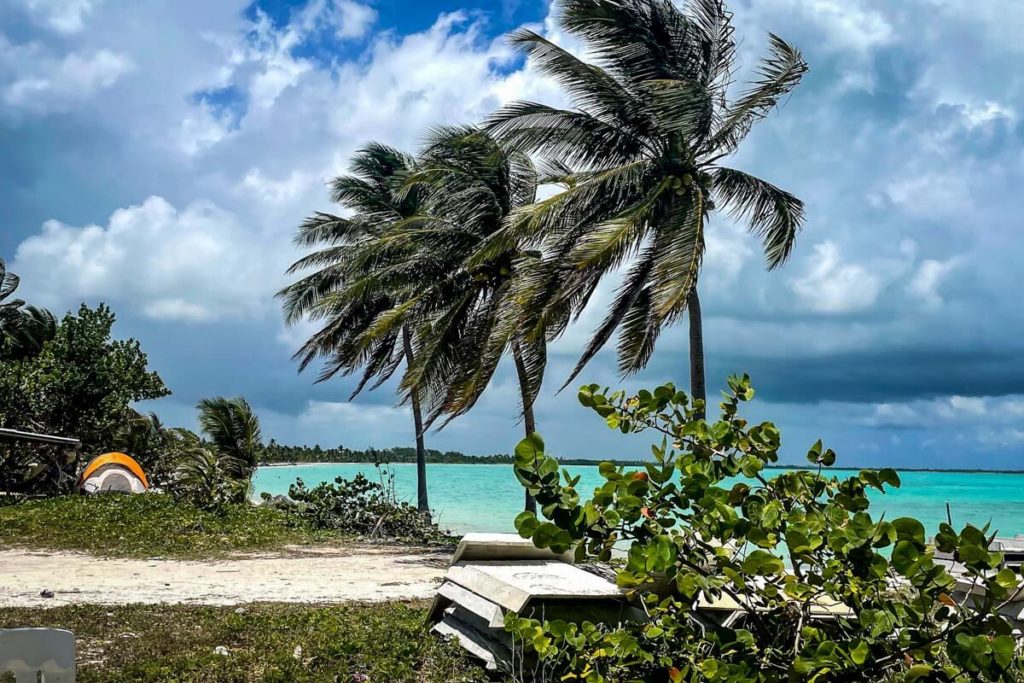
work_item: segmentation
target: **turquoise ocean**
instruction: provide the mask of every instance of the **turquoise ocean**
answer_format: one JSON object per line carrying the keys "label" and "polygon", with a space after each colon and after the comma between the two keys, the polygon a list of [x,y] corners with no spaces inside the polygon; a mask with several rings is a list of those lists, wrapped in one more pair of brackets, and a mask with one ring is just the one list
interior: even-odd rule
{"label": "turquoise ocean", "polygon": [[[967,522],[980,526],[992,521],[992,528],[1005,537],[1024,533],[1024,474],[964,472],[912,472],[901,472],[902,488],[872,495],[872,515],[876,520],[883,510],[887,519],[910,515],[922,521],[932,536],[946,516],[945,502],[950,502],[954,524],[958,529]],[[514,476],[511,465],[431,464],[428,468],[428,490],[431,506],[442,526],[456,533],[479,531],[499,532],[514,531],[513,520],[523,505],[523,491]],[[371,464],[312,464],[260,468],[255,477],[255,491],[286,495],[290,484],[300,477],[310,485],[340,477],[350,478],[361,472],[372,480],[378,480],[378,471]],[[415,502],[415,466],[411,464],[388,465],[394,475],[396,492],[404,500]],[[595,466],[567,466],[569,472],[582,477],[578,489],[584,495],[603,482]],[[833,470],[840,477],[853,471]]]}

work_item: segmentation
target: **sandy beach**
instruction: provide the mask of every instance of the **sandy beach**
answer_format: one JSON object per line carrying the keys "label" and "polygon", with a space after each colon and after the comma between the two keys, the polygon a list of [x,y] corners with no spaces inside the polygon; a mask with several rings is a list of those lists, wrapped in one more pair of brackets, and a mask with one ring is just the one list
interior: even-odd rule
{"label": "sandy beach", "polygon": [[[177,603],[227,605],[259,601],[323,603],[429,598],[443,576],[449,557],[445,552],[417,553],[403,548],[322,548],[294,547],[283,553],[252,555],[217,561],[186,561],[158,559],[118,559],[100,558],[80,553],[14,549],[0,550],[0,606],[44,607],[71,604]],[[51,591],[54,597],[42,597],[42,591]]]}

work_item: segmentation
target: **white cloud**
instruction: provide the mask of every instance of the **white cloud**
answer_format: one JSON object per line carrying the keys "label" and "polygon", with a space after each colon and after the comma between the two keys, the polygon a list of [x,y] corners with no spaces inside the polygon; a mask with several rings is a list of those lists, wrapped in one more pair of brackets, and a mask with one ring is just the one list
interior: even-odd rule
{"label": "white cloud", "polygon": [[12,108],[33,111],[45,111],[65,109],[113,85],[133,68],[133,63],[128,57],[108,49],[101,49],[89,52],[71,52],[58,60],[38,44],[16,45],[9,43],[0,33],[0,91],[4,103]]}
{"label": "white cloud", "polygon": [[100,0],[20,0],[21,4],[27,9],[33,18],[51,29],[60,33],[71,34],[80,32],[84,27],[86,17],[91,14]]}
{"label": "white cloud", "polygon": [[218,113],[211,105],[204,100],[200,100],[191,107],[185,114],[179,125],[176,143],[177,148],[187,156],[193,156],[217,144],[232,132],[233,126],[230,114],[223,112]]}
{"label": "white cloud", "polygon": [[339,39],[352,39],[364,37],[377,18],[377,12],[372,7],[349,0],[335,0],[333,4],[334,8],[334,14],[333,19],[336,27],[335,34]]}
{"label": "white cloud", "polygon": [[928,259],[921,262],[908,285],[907,290],[911,295],[919,299],[927,305],[934,308],[940,306],[943,302],[939,289],[945,279],[956,267],[958,263],[957,258],[944,261]]}
{"label": "white cloud", "polygon": [[791,287],[806,307],[816,312],[835,314],[861,311],[873,305],[882,289],[882,283],[879,277],[860,264],[843,262],[837,244],[831,241],[815,244],[813,257],[806,274],[791,281]]}
{"label": "white cloud", "polygon": [[917,175],[902,177],[890,183],[886,190],[888,198],[912,216],[924,218],[949,218],[968,209],[971,204],[966,178],[962,173],[947,173],[936,171],[929,171]]}
{"label": "white cloud", "polygon": [[258,168],[251,168],[236,188],[239,192],[274,206],[287,205],[303,195],[317,180],[313,174],[295,169],[284,180],[276,180],[268,177]]}
{"label": "white cloud", "polygon": [[304,424],[311,426],[325,424],[360,425],[370,430],[377,425],[400,422],[404,430],[406,423],[411,417],[411,413],[408,407],[396,407],[381,405],[372,405],[343,402],[310,401],[298,419]]}
{"label": "white cloud", "polygon": [[253,241],[233,215],[207,202],[196,202],[179,211],[162,198],[153,196],[140,205],[116,210],[106,226],[75,227],[48,220],[39,234],[27,239],[17,248],[14,267],[32,286],[32,299],[53,307],[73,305],[76,300],[99,298],[129,306],[154,319],[199,321],[255,315],[269,307],[277,277],[267,276],[268,266],[261,250],[245,246]]}

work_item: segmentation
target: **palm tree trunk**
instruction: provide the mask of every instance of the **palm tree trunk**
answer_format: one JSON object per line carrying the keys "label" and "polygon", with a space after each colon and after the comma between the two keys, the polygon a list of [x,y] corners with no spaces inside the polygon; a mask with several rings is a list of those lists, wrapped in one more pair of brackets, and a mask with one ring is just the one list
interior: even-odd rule
{"label": "palm tree trunk", "polygon": [[[513,355],[520,387],[525,433],[527,437],[536,432],[536,427],[533,409],[533,399],[528,385],[529,381],[527,372],[520,345],[518,340],[513,342]],[[535,499],[527,489],[525,493],[524,510],[536,514],[537,508]]]}
{"label": "palm tree trunk", "polygon": [[[426,515],[430,515],[427,486],[426,461],[426,451],[423,433],[423,424],[419,389],[415,386],[411,391],[411,399],[416,439],[417,493],[417,507],[420,512]],[[411,367],[414,359],[410,333],[407,327],[403,327],[402,332],[403,345],[407,363]]]}
{"label": "palm tree trunk", "polygon": [[[705,376],[703,338],[701,310],[696,284],[688,295],[687,306],[689,317],[690,368],[691,396],[693,400],[706,401]],[[705,416],[706,410],[701,410],[696,417],[701,418]]]}

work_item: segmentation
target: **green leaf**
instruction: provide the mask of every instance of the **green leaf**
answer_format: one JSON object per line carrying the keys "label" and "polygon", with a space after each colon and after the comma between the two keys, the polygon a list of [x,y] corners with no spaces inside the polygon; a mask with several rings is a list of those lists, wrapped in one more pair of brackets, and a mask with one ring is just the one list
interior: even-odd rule
{"label": "green leaf", "polygon": [[544,456],[544,442],[540,434],[535,432],[520,441],[515,450],[515,458],[517,462],[526,465],[532,464]]}
{"label": "green leaf", "polygon": [[867,658],[870,651],[867,643],[863,640],[858,640],[855,646],[849,652],[851,660],[858,666],[863,665]]}
{"label": "green leaf", "polygon": [[515,518],[515,527],[519,533],[524,538],[530,538],[541,524],[533,512],[524,511]]}
{"label": "green leaf", "polygon": [[767,576],[777,574],[782,572],[784,568],[784,564],[782,560],[776,556],[766,551],[758,549],[751,552],[744,561],[742,567],[744,572],[748,574]]}
{"label": "green leaf", "polygon": [[912,541],[921,544],[925,544],[925,530],[922,524],[918,520],[908,517],[903,517],[892,520],[892,525],[896,531],[898,540]]}
{"label": "green leaf", "polygon": [[925,664],[915,664],[909,668],[904,679],[906,682],[916,681],[931,675],[934,669],[929,665]]}
{"label": "green leaf", "polygon": [[878,471],[878,476],[881,481],[890,485],[895,488],[899,488],[901,485],[901,481],[899,475],[894,469],[888,468],[884,468]]}
{"label": "green leaf", "polygon": [[807,454],[807,460],[813,464],[818,464],[821,456],[823,444],[820,438],[810,449]]}
{"label": "green leaf", "polygon": [[892,565],[897,571],[905,576],[910,576],[914,571],[918,565],[920,557],[920,553],[916,545],[912,542],[904,540],[898,542],[894,548],[892,553],[891,560]]}

